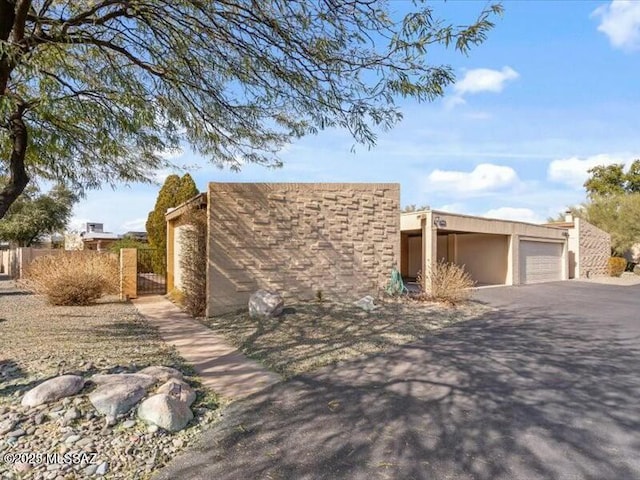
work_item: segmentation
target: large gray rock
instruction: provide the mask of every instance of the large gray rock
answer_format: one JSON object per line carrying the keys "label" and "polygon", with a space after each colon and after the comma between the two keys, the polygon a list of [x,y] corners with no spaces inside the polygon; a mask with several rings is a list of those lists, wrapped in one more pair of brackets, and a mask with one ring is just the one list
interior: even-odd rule
{"label": "large gray rock", "polygon": [[190,406],[192,405],[196,398],[196,394],[189,384],[181,380],[171,379],[157,389],[156,393],[168,394]]}
{"label": "large gray rock", "polygon": [[264,290],[258,290],[250,296],[249,303],[248,302],[249,313],[251,317],[265,318],[278,316],[282,313],[284,306],[284,301],[281,295]]}
{"label": "large gray rock", "polygon": [[90,377],[91,382],[99,386],[105,385],[122,384],[137,385],[147,389],[159,381],[153,376],[140,373],[130,374],[126,374],[96,374]]}
{"label": "large gray rock", "polygon": [[28,407],[32,407],[56,401],[62,398],[74,395],[80,391],[84,386],[85,382],[82,377],[75,375],[62,375],[46,381],[35,387],[27,392],[22,399],[22,406]]}
{"label": "large gray rock", "polygon": [[183,429],[193,417],[193,414],[185,402],[179,400],[168,394],[161,393],[151,396],[139,405],[137,413],[140,419],[162,428],[166,430],[174,432]]}
{"label": "large gray rock", "polygon": [[110,374],[106,375],[93,375],[90,380],[99,386],[89,395],[89,399],[95,409],[100,413],[108,417],[113,418],[130,410],[146,395],[147,389],[156,383],[155,378],[148,375],[138,374]]}
{"label": "large gray rock", "polygon": [[142,374],[151,376],[160,382],[165,382],[171,379],[175,379],[182,380],[184,375],[178,370],[174,368],[163,366],[149,366],[139,371],[138,374]]}

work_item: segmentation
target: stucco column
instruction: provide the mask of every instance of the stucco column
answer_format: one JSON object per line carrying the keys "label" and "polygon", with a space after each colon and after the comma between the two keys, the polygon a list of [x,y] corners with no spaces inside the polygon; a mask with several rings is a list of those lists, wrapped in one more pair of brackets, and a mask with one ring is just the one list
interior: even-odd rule
{"label": "stucco column", "polygon": [[167,275],[167,292],[170,293],[175,287],[174,257],[175,253],[174,243],[175,241],[175,220],[169,220],[167,223],[166,261]]}
{"label": "stucco column", "polygon": [[427,211],[421,221],[422,237],[422,246],[423,250],[422,261],[422,274],[425,281],[424,287],[426,291],[431,291],[431,286],[430,281],[431,273],[437,261],[437,230],[433,225],[433,215],[431,211]]}
{"label": "stucco column", "polygon": [[516,285],[520,284],[519,253],[520,238],[518,234],[513,234],[510,236],[509,249],[509,263],[508,267],[510,274],[507,280],[511,282],[510,285]]}
{"label": "stucco column", "polygon": [[120,296],[121,300],[129,300],[127,299],[137,298],[137,248],[124,248],[120,250]]}

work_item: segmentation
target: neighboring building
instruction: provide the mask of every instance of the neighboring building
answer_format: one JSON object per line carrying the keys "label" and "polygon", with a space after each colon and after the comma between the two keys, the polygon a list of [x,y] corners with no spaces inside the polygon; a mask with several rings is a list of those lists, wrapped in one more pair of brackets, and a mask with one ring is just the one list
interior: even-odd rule
{"label": "neighboring building", "polygon": [[[400,260],[399,184],[210,183],[206,197],[198,196],[193,201],[206,202],[209,225],[208,237],[207,316],[224,313],[246,307],[250,295],[258,289],[276,290],[286,298],[313,299],[320,291],[325,298],[346,300],[377,293],[385,286],[392,269]],[[176,230],[180,224],[180,218],[186,209],[184,205],[167,212],[168,230],[168,291],[174,289],[180,261]]]}
{"label": "neighboring building", "polygon": [[104,232],[103,225],[102,223],[86,223],[86,230],[80,234],[82,238],[83,249],[88,250],[93,250],[102,251],[107,250],[109,246],[121,237],[117,234],[109,232]]}
{"label": "neighboring building", "polygon": [[122,235],[122,238],[128,238],[136,240],[140,242],[146,243],[148,240],[148,236],[146,231],[129,231]]}
{"label": "neighboring building", "polygon": [[419,272],[428,272],[441,260],[463,266],[479,286],[492,285],[514,285],[564,280],[569,278],[567,230],[526,223],[455,214],[431,210],[401,214],[401,274],[407,279],[414,280]]}
{"label": "neighboring building", "polygon": [[598,228],[581,218],[575,217],[568,211],[563,222],[555,222],[546,224],[554,228],[567,229],[569,236],[569,278],[586,278],[609,275],[608,261],[611,255],[611,239],[610,234]]}
{"label": "neighboring building", "polygon": [[83,238],[81,232],[74,231],[72,232],[66,232],[64,235],[64,250],[83,250]]}

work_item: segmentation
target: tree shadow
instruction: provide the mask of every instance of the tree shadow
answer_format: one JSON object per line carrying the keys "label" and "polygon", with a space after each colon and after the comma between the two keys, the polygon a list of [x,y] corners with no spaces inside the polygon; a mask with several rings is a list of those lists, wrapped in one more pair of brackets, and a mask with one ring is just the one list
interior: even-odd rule
{"label": "tree shadow", "polygon": [[364,479],[381,478],[425,479],[444,478],[489,480],[498,479],[639,479],[640,466],[636,460],[640,444],[636,433],[640,430],[640,343],[637,338],[621,335],[602,336],[602,325],[583,321],[581,315],[557,312],[546,306],[527,310],[507,308],[436,332],[414,344],[390,352],[327,367],[311,374],[299,376],[230,406],[219,424],[205,433],[198,447],[179,457],[155,477],[159,479],[180,478]]}

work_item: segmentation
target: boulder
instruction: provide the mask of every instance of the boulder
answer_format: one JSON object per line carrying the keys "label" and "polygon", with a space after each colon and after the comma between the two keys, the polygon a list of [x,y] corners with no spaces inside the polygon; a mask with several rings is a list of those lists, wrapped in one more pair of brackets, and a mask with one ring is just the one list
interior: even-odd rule
{"label": "boulder", "polygon": [[173,432],[183,429],[193,417],[193,414],[185,402],[179,400],[168,394],[161,393],[151,396],[139,405],[137,413],[140,419],[164,429]]}
{"label": "boulder", "polygon": [[171,379],[175,379],[182,380],[184,375],[178,370],[174,368],[163,366],[149,366],[139,371],[138,374],[148,375],[154,378],[160,382],[165,382]]}
{"label": "boulder", "polygon": [[140,373],[130,374],[96,374],[90,377],[90,381],[99,386],[127,383],[126,384],[134,385],[134,384],[146,389],[154,385],[158,380],[153,376]]}
{"label": "boulder", "polygon": [[196,394],[189,384],[181,380],[171,379],[157,389],[156,393],[168,394],[190,406],[192,405],[196,398]]}
{"label": "boulder", "polygon": [[265,318],[278,316],[282,313],[284,306],[284,301],[281,295],[264,290],[258,290],[250,296],[249,303],[248,302],[249,313],[251,317]]}
{"label": "boulder", "polygon": [[22,399],[22,406],[27,407],[32,407],[56,401],[62,398],[74,395],[80,391],[84,386],[85,382],[82,377],[75,375],[62,375],[46,381],[35,387],[27,392]]}
{"label": "boulder", "polygon": [[99,386],[89,395],[89,399],[95,409],[102,414],[112,418],[127,412],[137,404],[146,394],[148,388],[156,383],[155,378],[148,375],[136,374],[113,374],[111,375],[94,375],[90,380]]}

